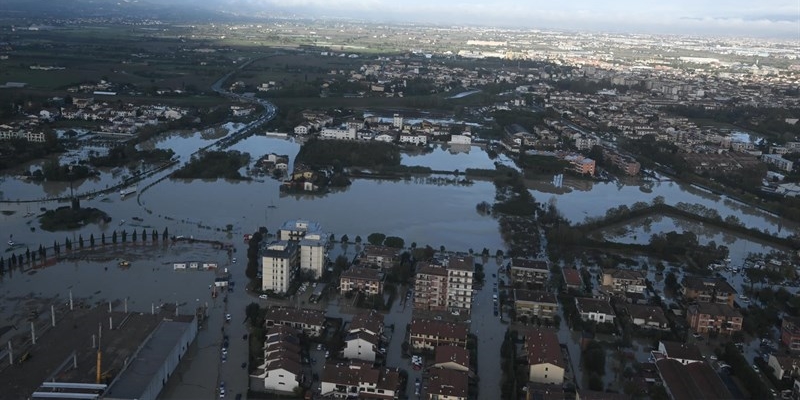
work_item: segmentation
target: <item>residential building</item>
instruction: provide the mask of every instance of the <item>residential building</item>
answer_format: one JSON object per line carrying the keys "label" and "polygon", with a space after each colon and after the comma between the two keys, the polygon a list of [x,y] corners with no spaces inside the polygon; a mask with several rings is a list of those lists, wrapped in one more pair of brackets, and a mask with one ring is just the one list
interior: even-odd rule
{"label": "residential building", "polygon": [[674,359],[663,359],[655,361],[656,367],[670,399],[677,400],[716,399],[720,400],[734,398],[719,376],[709,364],[701,362],[684,365]]}
{"label": "residential building", "polygon": [[674,359],[684,365],[696,362],[703,362],[703,357],[701,351],[696,345],[692,344],[670,341],[660,341],[659,343],[658,350],[664,358]]}
{"label": "residential building", "polygon": [[298,309],[280,306],[272,306],[266,308],[265,321],[265,327],[269,327],[277,325],[292,327],[301,331],[308,336],[317,337],[321,335],[325,326],[325,313],[319,310],[303,309]]}
{"label": "residential building", "polygon": [[562,268],[562,274],[564,278],[566,287],[567,289],[582,290],[584,286],[583,285],[582,278],[580,273],[577,269],[571,268]]}
{"label": "residential building", "polygon": [[341,363],[337,364],[326,363],[320,378],[321,384],[320,394],[325,397],[332,397],[337,399],[352,398],[385,399],[398,399],[400,389],[400,375],[399,370],[392,368],[376,368],[371,365],[361,362],[352,362],[348,364]]}
{"label": "residential building", "polygon": [[383,293],[384,274],[380,271],[372,268],[357,266],[353,266],[342,272],[340,278],[340,288],[341,294],[356,290],[360,291],[366,295],[379,295]]}
{"label": "residential building", "polygon": [[571,399],[571,397],[565,397],[564,389],[562,387],[553,385],[536,383],[532,382],[527,382],[525,388],[525,400],[560,400]]}
{"label": "residential building", "polygon": [[320,132],[320,138],[325,139],[348,140],[356,140],[356,129],[343,127],[337,128],[329,128],[325,127]]}
{"label": "residential building", "polygon": [[264,348],[264,362],[250,376],[255,388],[267,391],[291,393],[299,386],[303,379],[298,335],[299,331],[287,326],[273,326],[267,330]]}
{"label": "residential building", "polygon": [[261,253],[262,265],[262,291],[272,291],[276,293],[285,293],[288,289],[295,276],[298,266],[298,250],[296,242],[282,241],[270,243]]}
{"label": "residential building", "polygon": [[300,271],[307,271],[312,279],[318,279],[322,276],[325,267],[328,261],[328,255],[327,251],[329,243],[327,234],[319,232],[307,234],[299,243],[300,252],[299,259],[299,263]]}
{"label": "residential building", "polygon": [[343,351],[344,358],[353,359],[371,362],[375,361],[378,351],[380,340],[378,336],[364,331],[350,332],[345,338],[345,345]]}
{"label": "residential building", "polygon": [[529,371],[529,381],[537,383],[562,385],[564,379],[565,364],[561,347],[556,332],[549,329],[535,329],[535,328],[525,333],[525,349]]}
{"label": "residential building", "polygon": [[278,239],[284,241],[298,241],[306,237],[306,235],[311,233],[322,234],[322,229],[320,224],[316,222],[304,220],[288,220],[279,228]]}
{"label": "residential building", "polygon": [[399,114],[395,114],[393,115],[393,119],[392,126],[396,129],[402,131],[403,129],[403,117]]}
{"label": "residential building", "polygon": [[415,279],[414,310],[439,311],[443,311],[447,309],[447,291],[448,279],[447,268],[426,262],[419,262],[417,265]]}
{"label": "residential building", "polygon": [[410,325],[409,336],[409,340],[412,348],[417,350],[422,349],[432,350],[441,345],[450,345],[466,347],[469,326],[464,323],[451,322],[421,318],[413,318]]}
{"label": "residential building", "polygon": [[622,306],[622,307],[630,318],[633,324],[642,328],[664,330],[668,330],[669,326],[668,321],[661,307],[648,305],[626,304]]}
{"label": "residential building", "polygon": [[470,314],[472,301],[473,277],[475,269],[474,260],[473,256],[453,256],[448,260],[447,267],[447,306],[448,310],[454,313],[465,314]]}
{"label": "residential building", "polygon": [[625,293],[629,292],[636,293],[643,293],[646,288],[646,276],[641,271],[622,269],[603,269],[602,287],[603,286],[616,293]]}
{"label": "residential building", "polygon": [[400,134],[399,139],[400,143],[405,143],[417,145],[426,145],[428,137],[424,134],[412,133],[404,133],[406,132]]}
{"label": "residential building", "polygon": [[761,154],[761,161],[769,165],[775,166],[778,169],[787,172],[792,172],[793,168],[793,162],[787,159],[783,158],[783,156],[779,154]]}
{"label": "residential building", "polygon": [[564,160],[570,163],[571,170],[576,173],[583,175],[593,176],[595,175],[596,163],[593,159],[585,157],[581,155],[568,155],[564,157]]}
{"label": "residential building", "polygon": [[384,246],[366,245],[359,257],[359,263],[363,265],[373,265],[383,269],[392,267],[399,262],[399,249]]}
{"label": "residential building", "polygon": [[469,350],[464,347],[447,345],[444,345],[436,347],[433,368],[439,368],[450,369],[459,371],[468,372],[470,368]]}
{"label": "residential building", "polygon": [[788,378],[800,377],[800,359],[796,356],[788,356],[769,354],[768,364],[773,370],[773,374],[778,381]]}
{"label": "residential building", "polygon": [[727,304],[701,302],[688,308],[687,315],[691,329],[696,333],[704,334],[709,333],[715,333],[729,335],[741,330],[743,319],[742,314],[734,308]]}
{"label": "residential building", "polygon": [[539,291],[532,291],[520,289],[513,289],[516,317],[518,320],[523,316],[529,319],[536,318],[547,320],[552,320],[554,316],[558,314],[558,304],[555,294],[551,292]]}
{"label": "residential building", "polygon": [[588,298],[576,298],[575,301],[582,320],[587,321],[593,321],[599,323],[614,323],[615,314],[613,309],[607,300]]}
{"label": "residential building", "polygon": [[723,278],[709,278],[694,276],[686,276],[682,282],[681,292],[686,299],[701,302],[727,304],[733,308],[737,291]]}
{"label": "residential building", "polygon": [[784,316],[781,325],[781,343],[787,347],[791,351],[797,352],[800,351],[800,317]]}
{"label": "residential building", "polygon": [[365,332],[380,337],[383,335],[384,327],[384,316],[380,313],[374,310],[370,310],[369,312],[364,312],[354,315],[347,329],[349,333]]}
{"label": "residential building", "polygon": [[304,122],[294,128],[294,133],[298,135],[307,135],[309,132],[310,124],[306,123],[308,122]]}
{"label": "residential building", "polygon": [[520,258],[512,258],[510,266],[510,270],[511,280],[515,287],[544,288],[550,276],[550,271],[546,262],[539,260],[532,260]]}
{"label": "residential building", "polygon": [[428,400],[467,400],[469,389],[469,378],[467,372],[449,369],[444,369],[434,368],[429,371],[429,376],[427,380],[427,386],[426,391]]}

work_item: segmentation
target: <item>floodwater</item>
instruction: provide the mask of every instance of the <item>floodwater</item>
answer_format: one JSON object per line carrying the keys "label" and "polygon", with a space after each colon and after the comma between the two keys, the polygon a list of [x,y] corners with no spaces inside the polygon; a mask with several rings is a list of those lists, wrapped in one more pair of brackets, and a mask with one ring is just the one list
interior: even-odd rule
{"label": "floodwater", "polygon": [[[317,221],[338,238],[347,233],[351,240],[377,232],[404,238],[405,243],[457,251],[489,249],[491,254],[505,247],[494,218],[479,215],[474,206],[483,201],[492,202],[496,193],[492,182],[478,181],[469,186],[446,181],[445,176],[417,177],[405,180],[355,180],[351,186],[321,195],[281,195],[278,181],[260,175],[249,181],[163,179],[170,170],[140,181],[138,193],[122,198],[117,193],[82,201],[83,205],[98,208],[113,217],[111,223],[86,226],[71,232],[41,232],[35,215],[43,207],[51,209],[67,203],[45,202],[14,202],[63,195],[69,192],[69,183],[29,183],[8,175],[0,181],[4,202],[0,203],[0,235],[22,245],[16,252],[69,239],[110,236],[113,231],[169,230],[171,234],[233,242],[243,260],[245,249],[240,236],[265,225],[272,233],[287,219],[307,219]],[[112,255],[67,261],[31,273],[15,271],[0,278],[0,300],[9,305],[35,297],[56,298],[63,302],[71,289],[75,296],[97,301],[127,298],[132,309],[148,313],[152,304],[177,302],[188,312],[210,300],[208,285],[213,279],[213,273],[197,271],[174,272],[170,263],[178,261],[213,261],[232,268],[236,280],[245,282],[242,262],[234,266],[227,254],[200,247],[118,244]],[[718,211],[722,216],[735,215],[747,225],[784,236],[797,232],[797,227],[767,213],[691,186],[670,182],[619,181],[598,183],[568,179],[558,189],[546,180],[531,182],[531,193],[540,203],[554,202],[561,213],[573,222],[604,215],[608,208],[652,200],[661,195],[667,204],[698,203]],[[244,344],[231,348],[231,362],[219,364],[220,327],[229,303],[211,303],[212,317],[208,332],[200,334],[198,349],[190,356],[199,363],[180,373],[186,384],[171,384],[167,391],[176,396],[209,397],[216,386],[208,381],[213,379],[230,381],[232,394],[247,386],[237,360],[247,358]],[[487,283],[476,297],[471,330],[478,335],[480,399],[499,397],[499,349],[507,326],[491,315],[492,274],[497,272],[497,263],[490,260],[486,266]],[[638,242],[655,233],[698,228],[700,239],[730,246],[732,259],[768,249],[765,245],[664,217],[651,217],[647,224],[632,224],[617,236],[612,228],[607,234],[617,240]],[[471,147],[469,152],[452,152],[445,146],[437,146],[429,155],[403,155],[403,163],[447,171],[494,167],[494,163],[480,147]],[[171,148],[183,163],[200,148],[212,145],[224,131],[180,132],[141,145],[144,147]],[[256,136],[236,143],[230,148],[250,153],[253,161],[268,153],[288,154],[292,163],[301,145],[290,139]],[[386,323],[395,323],[397,340],[402,338],[411,308],[396,305]],[[118,182],[109,172],[98,181],[74,182],[73,187],[81,194]],[[243,321],[244,306],[253,298],[241,292],[231,296],[230,310],[235,320]],[[564,321],[558,337],[568,345],[574,366],[579,364],[579,349]],[[115,259],[121,256],[132,259],[133,267],[124,270],[117,268]],[[408,361],[390,358],[390,365],[402,366]],[[1,313],[12,316],[14,307],[7,306]],[[244,332],[244,326],[238,323],[232,332]],[[390,355],[398,345],[398,341],[390,342]],[[227,124],[226,131],[233,132],[239,127]]]}

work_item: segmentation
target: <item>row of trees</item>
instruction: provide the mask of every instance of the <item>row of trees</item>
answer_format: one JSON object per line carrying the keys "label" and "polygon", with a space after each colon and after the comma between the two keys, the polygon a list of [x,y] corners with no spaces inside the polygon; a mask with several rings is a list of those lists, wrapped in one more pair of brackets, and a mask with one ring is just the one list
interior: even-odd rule
{"label": "row of trees", "polygon": [[[30,248],[26,248],[25,253],[13,254],[7,258],[0,257],[0,274],[4,273],[6,267],[10,268],[35,263],[38,259],[45,260],[49,252],[57,257],[61,255],[62,249],[62,244],[55,240],[52,247],[46,247],[40,244],[37,250],[31,252]],[[65,238],[63,245],[66,251],[81,250],[87,247],[92,248],[96,247],[98,241],[92,233],[86,241],[82,235],[78,236],[77,242],[73,242],[69,237]],[[99,240],[99,245],[116,244],[120,241],[126,244],[129,234],[125,229],[118,234],[115,229],[107,239],[105,232],[101,233]],[[135,230],[130,234],[131,242],[147,242],[149,237],[151,242],[156,243],[159,239],[159,234],[157,230],[153,229],[148,235],[147,229],[142,229],[141,232]],[[169,232],[166,226],[160,236],[164,242],[169,238]]]}

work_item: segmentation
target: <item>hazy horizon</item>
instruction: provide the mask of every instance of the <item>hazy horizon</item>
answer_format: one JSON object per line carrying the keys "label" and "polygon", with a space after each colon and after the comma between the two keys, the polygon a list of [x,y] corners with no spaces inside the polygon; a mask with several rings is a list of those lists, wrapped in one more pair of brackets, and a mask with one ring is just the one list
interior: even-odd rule
{"label": "hazy horizon", "polygon": [[763,0],[759,2],[736,0],[721,2],[718,8],[706,1],[674,0],[670,2],[647,0],[618,0],[601,3],[589,0],[568,0],[557,3],[510,0],[479,1],[475,0],[440,0],[435,2],[419,0],[394,1],[384,0],[203,0],[204,4],[235,13],[237,8],[266,12],[281,12],[310,17],[331,17],[365,19],[380,22],[402,22],[433,23],[443,25],[475,25],[537,29],[551,29],[699,35],[717,35],[755,37],[770,37],[800,40],[800,0]]}

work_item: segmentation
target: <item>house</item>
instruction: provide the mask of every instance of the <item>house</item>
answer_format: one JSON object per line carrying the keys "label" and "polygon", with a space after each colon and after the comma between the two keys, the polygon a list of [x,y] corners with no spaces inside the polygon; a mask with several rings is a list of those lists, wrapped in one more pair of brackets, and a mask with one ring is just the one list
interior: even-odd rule
{"label": "house", "polygon": [[467,372],[449,369],[434,369],[430,370],[426,390],[428,400],[467,400],[469,389],[469,378]]}
{"label": "house", "polygon": [[424,262],[417,263],[414,287],[415,287],[414,306],[414,310],[439,311],[443,311],[447,309],[447,288],[448,276],[446,267]]}
{"label": "house", "polygon": [[254,386],[268,391],[289,393],[294,391],[301,383],[303,379],[302,367],[300,361],[299,331],[287,326],[274,326],[266,331],[264,349],[264,363],[257,368],[250,376]]}
{"label": "house", "polygon": [[378,336],[364,331],[350,332],[345,338],[345,345],[343,351],[344,358],[353,359],[371,362],[375,361],[380,341]]}
{"label": "house", "polygon": [[742,330],[742,326],[743,318],[741,313],[731,306],[727,304],[711,303],[700,303],[690,306],[687,311],[687,318],[692,329],[696,333],[704,334],[709,333],[717,333],[727,335]]}
{"label": "house", "polygon": [[787,172],[791,172],[793,169],[793,162],[787,159],[783,158],[783,156],[778,154],[761,154],[761,161],[769,165],[774,166],[778,169]]}
{"label": "house", "polygon": [[423,146],[427,144],[427,135],[423,134],[409,133],[404,132],[400,134],[399,139],[400,143],[406,143],[416,145],[421,145]]}
{"label": "house", "polygon": [[288,289],[295,276],[299,264],[297,244],[295,242],[283,241],[278,241],[270,244],[261,251],[262,269],[262,291],[272,291],[278,293],[285,293]]}
{"label": "house", "polygon": [[409,340],[412,348],[419,350],[424,349],[433,350],[437,347],[443,345],[450,345],[466,347],[469,326],[467,324],[422,318],[413,318],[409,330]]}
{"label": "house", "polygon": [[265,326],[269,327],[277,325],[282,325],[295,328],[301,331],[308,336],[317,337],[321,335],[325,326],[325,312],[318,310],[302,309],[298,309],[280,306],[272,306],[266,308],[265,321]]}
{"label": "house", "polygon": [[641,271],[621,269],[605,269],[603,272],[602,285],[612,292],[619,293],[633,292],[634,293],[643,293],[646,288],[646,277]]}
{"label": "house", "polygon": [[399,370],[392,368],[376,368],[371,365],[361,362],[352,362],[348,364],[341,363],[337,364],[329,363],[325,365],[320,378],[320,394],[325,397],[340,398],[395,399],[399,397],[400,385],[400,375]]}
{"label": "house", "polygon": [[583,289],[583,285],[582,278],[580,273],[577,269],[571,268],[562,268],[562,274],[564,278],[566,287],[568,289],[580,290]]}
{"label": "house", "polygon": [[349,128],[323,128],[320,133],[320,138],[326,139],[347,140],[356,140],[356,129]]}
{"label": "house", "polygon": [[553,317],[558,314],[558,305],[556,297],[552,292],[538,291],[532,291],[520,289],[513,289],[514,299],[514,305],[517,319],[523,316],[529,319],[536,318],[552,321]]}
{"label": "house", "polygon": [[304,122],[294,128],[294,133],[298,135],[306,135],[308,134],[310,130],[310,126],[308,123]]}
{"label": "house", "polygon": [[384,274],[378,270],[370,268],[358,266],[354,266],[342,272],[340,278],[340,290],[341,294],[345,294],[350,291],[357,290],[362,292],[366,295],[380,295],[383,291]]}
{"label": "house", "polygon": [[382,268],[388,268],[392,267],[399,262],[399,250],[391,247],[384,246],[366,245],[359,258],[359,263],[366,265],[373,265]]}
{"label": "house", "polygon": [[646,305],[627,304],[622,306],[626,313],[630,318],[633,324],[639,327],[649,329],[668,330],[669,326],[668,321],[661,307]]}
{"label": "house", "polygon": [[656,361],[656,366],[663,385],[670,399],[675,400],[720,399],[730,399],[734,398],[719,376],[709,364],[701,362],[685,365],[674,359],[662,359]]}
{"label": "house", "polygon": [[384,327],[384,316],[375,310],[371,310],[368,312],[362,312],[353,316],[353,317],[348,328],[349,333],[365,332],[380,337],[383,335]]}
{"label": "house", "polygon": [[468,372],[470,367],[469,350],[464,347],[447,345],[437,346],[435,350],[435,354],[433,368],[441,368],[454,370]]}
{"label": "house", "polygon": [[563,355],[556,331],[548,329],[536,329],[534,328],[525,333],[525,342],[524,346],[529,370],[529,382],[561,385],[564,380],[565,363],[563,357]]}
{"label": "house", "polygon": [[772,367],[775,378],[780,381],[786,378],[800,377],[800,358],[791,356],[785,356],[770,354],[769,356],[768,365]]}
{"label": "house", "polygon": [[540,288],[544,288],[550,276],[550,271],[546,262],[539,260],[532,260],[520,258],[512,258],[510,265],[510,269],[511,281],[515,287]]}
{"label": "house", "polygon": [[737,291],[723,278],[709,278],[694,276],[687,276],[682,283],[681,292],[684,298],[700,302],[726,304],[733,308]]}
{"label": "house", "polygon": [[614,323],[615,314],[613,309],[607,300],[587,298],[576,298],[575,301],[582,320],[587,321],[593,321],[599,323]]}
{"label": "house", "polygon": [[800,317],[784,316],[781,325],[781,343],[787,347],[791,351],[795,352],[800,351]]}
{"label": "house", "polygon": [[684,365],[696,362],[703,362],[703,357],[701,351],[696,345],[692,344],[670,341],[659,341],[658,351],[665,358],[673,359]]}

